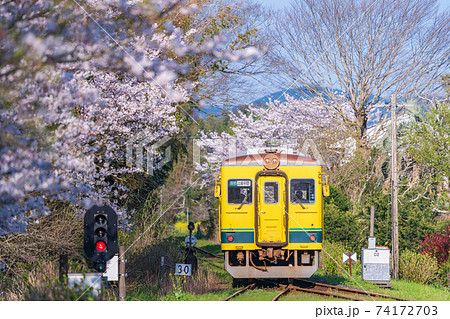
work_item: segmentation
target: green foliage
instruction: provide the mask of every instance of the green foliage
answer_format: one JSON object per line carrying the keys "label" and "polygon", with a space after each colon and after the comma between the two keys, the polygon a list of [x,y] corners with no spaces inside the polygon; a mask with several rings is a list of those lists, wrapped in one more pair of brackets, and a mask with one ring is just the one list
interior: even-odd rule
{"label": "green foliage", "polygon": [[351,201],[350,200],[344,193],[341,189],[334,186],[335,185],[330,185],[330,196],[324,198],[325,205],[326,204],[333,204],[341,211],[351,211],[353,206]]}
{"label": "green foliage", "polygon": [[[365,192],[364,202],[353,205],[355,207],[350,211],[352,203],[344,193],[335,187],[331,187],[330,192],[330,197],[325,199],[324,214],[324,236],[327,241],[341,243],[354,251],[359,251],[361,247],[367,247],[367,237],[369,236],[370,214],[370,208],[373,204],[375,208],[375,217],[374,234],[377,239],[377,245],[385,245],[390,246],[392,223],[391,217],[390,194],[382,191],[377,191],[370,187],[370,191]],[[399,205],[399,233],[400,239],[399,244],[400,250],[409,249],[417,252],[425,235],[435,232],[438,226],[436,218],[439,214],[431,208],[428,199],[417,197],[419,189],[413,189],[402,196]]]}
{"label": "green foliage", "polygon": [[439,270],[439,278],[437,283],[442,286],[445,287],[449,287],[448,275],[450,272],[450,259],[448,259],[448,260],[440,265]]}
{"label": "green foliage", "polygon": [[[323,271],[326,275],[339,275],[346,276],[349,272],[349,264],[342,264],[342,259],[343,253],[354,252],[343,244],[338,242],[333,243],[329,242],[324,242],[323,249],[320,256],[319,261],[319,269]],[[360,270],[361,266],[359,261],[356,263],[352,263],[352,275],[356,275],[360,274]],[[358,255],[360,254],[356,251]]]}
{"label": "green foliage", "polygon": [[119,202],[119,205],[128,207],[129,211],[135,213],[130,213],[129,216],[133,224],[138,224],[150,214],[159,203],[158,196],[158,188],[165,182],[177,161],[177,159],[187,153],[187,149],[186,142],[180,139],[174,138],[169,141],[166,146],[170,148],[171,156],[171,160],[160,169],[154,170],[153,175],[143,173],[129,174],[125,176],[120,176],[123,185],[129,189],[126,199]]}
{"label": "green foliage", "polygon": [[356,215],[348,211],[342,211],[333,203],[329,204],[325,204],[324,213],[325,213],[324,220],[324,231],[326,240],[332,242],[336,243],[338,242],[354,250],[360,250],[363,239],[364,239],[363,235],[361,222]]}
{"label": "green foliage", "polygon": [[338,242],[354,250],[359,250],[362,239],[361,226],[357,215],[351,212],[353,206],[349,198],[338,188],[330,184],[330,197],[325,197],[324,204],[324,236],[327,241],[336,243]]}
{"label": "green foliage", "polygon": [[167,295],[164,299],[170,301],[177,301],[184,300],[186,294],[183,287],[186,282],[185,276],[181,276],[175,275],[170,274],[170,278],[172,282],[173,290],[171,294]]}
{"label": "green foliage", "polygon": [[399,274],[400,278],[406,280],[423,284],[429,283],[433,281],[438,278],[439,267],[436,258],[428,255],[413,252],[409,250],[405,250],[400,256],[399,269]]}
{"label": "green foliage", "polygon": [[[401,197],[398,207],[399,215],[399,244],[400,250],[409,249],[414,251],[418,251],[420,244],[426,233],[433,233],[437,226],[436,218],[439,214],[430,207],[430,203],[428,199],[418,197],[419,189],[412,189]],[[357,210],[361,219],[361,229],[363,233],[362,237],[366,239],[369,235],[370,207],[375,205],[375,217],[374,234],[377,239],[377,245],[386,245],[390,246],[391,240],[392,219],[391,216],[390,193],[386,193],[382,191],[372,191],[371,194],[367,194],[365,201]]]}
{"label": "green foliage", "polygon": [[212,132],[216,132],[219,134],[223,132],[229,133],[231,134],[232,133],[230,119],[226,109],[225,108],[222,115],[218,116],[213,115],[209,115],[204,119],[202,118],[198,119],[198,131]]}
{"label": "green foliage", "polygon": [[431,106],[431,107],[423,118],[416,118],[417,121],[412,124],[407,139],[411,146],[409,150],[417,162],[429,168],[433,171],[432,177],[435,181],[439,181],[444,177],[450,177],[450,155],[449,151],[450,147],[450,104],[445,102],[439,102]]}
{"label": "green foliage", "polygon": [[450,145],[450,102],[440,101],[430,106],[426,111],[421,114],[416,115],[405,138],[406,141],[410,146],[408,150],[416,163],[416,167],[420,170],[420,183],[422,190],[422,196],[427,197],[435,210],[442,211],[450,211],[450,205],[449,181],[450,175]]}

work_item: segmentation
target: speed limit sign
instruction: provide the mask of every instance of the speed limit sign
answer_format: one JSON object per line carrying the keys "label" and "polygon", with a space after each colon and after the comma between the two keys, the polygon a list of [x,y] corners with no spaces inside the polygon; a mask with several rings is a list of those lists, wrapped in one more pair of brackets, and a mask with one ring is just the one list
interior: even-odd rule
{"label": "speed limit sign", "polygon": [[191,264],[178,264],[178,262],[175,266],[175,275],[178,275],[191,276]]}

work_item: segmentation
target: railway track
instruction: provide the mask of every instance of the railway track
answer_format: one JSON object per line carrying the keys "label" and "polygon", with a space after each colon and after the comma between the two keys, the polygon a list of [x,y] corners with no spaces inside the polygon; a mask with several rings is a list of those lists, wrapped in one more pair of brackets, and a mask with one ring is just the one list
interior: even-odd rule
{"label": "railway track", "polygon": [[[375,300],[387,300],[407,301],[409,300],[388,295],[346,287],[342,287],[316,282],[301,279],[297,279],[288,285],[261,279],[257,279],[256,281],[235,292],[223,300],[227,301],[251,289],[260,289],[263,285],[275,288],[280,291],[271,301],[275,301],[283,296],[295,291],[319,295],[326,297],[332,297],[354,301]],[[223,258],[223,257],[197,247],[193,247],[198,251],[215,258]],[[214,264],[204,258],[199,259],[217,268],[224,270],[226,270],[222,267]]]}
{"label": "railway track", "polygon": [[351,299],[353,295],[355,298],[351,300],[363,300],[356,297],[369,297],[372,299],[376,298],[381,299],[389,299],[401,301],[409,301],[406,299],[400,298],[384,294],[375,293],[373,292],[344,287],[335,286],[327,284],[314,282],[305,280],[297,280],[297,284],[294,289],[308,292],[317,293],[319,294],[324,292],[327,293],[329,292],[333,294],[337,293],[340,298],[342,293],[342,296],[351,296],[345,299]]}
{"label": "railway track", "polygon": [[[302,280],[295,280],[294,283],[286,285],[273,282],[273,287],[281,291],[271,300],[274,301],[279,300],[279,298],[292,292],[296,291],[314,294],[326,297],[332,297],[354,301],[375,300],[391,300],[408,301],[404,299],[388,295],[365,291],[352,288],[342,287]],[[251,289],[259,289],[262,285],[256,282],[248,285],[232,294],[224,300],[227,301]]]}

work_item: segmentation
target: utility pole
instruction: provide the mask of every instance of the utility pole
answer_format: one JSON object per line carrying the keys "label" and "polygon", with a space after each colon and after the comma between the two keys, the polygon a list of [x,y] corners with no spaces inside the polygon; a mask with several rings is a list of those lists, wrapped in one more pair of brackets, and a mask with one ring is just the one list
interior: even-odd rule
{"label": "utility pole", "polygon": [[397,163],[397,146],[396,107],[397,109],[396,101],[396,97],[394,93],[391,97],[391,165],[391,175],[392,179],[391,190],[391,195],[392,223],[392,266],[393,279],[398,280],[399,264],[399,256],[398,245],[399,241],[398,232],[398,196]]}

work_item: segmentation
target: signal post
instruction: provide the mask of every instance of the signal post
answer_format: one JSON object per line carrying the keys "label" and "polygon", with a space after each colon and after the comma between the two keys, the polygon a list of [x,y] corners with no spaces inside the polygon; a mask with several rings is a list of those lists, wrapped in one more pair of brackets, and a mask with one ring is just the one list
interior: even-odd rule
{"label": "signal post", "polygon": [[110,206],[94,206],[87,211],[84,217],[84,249],[87,256],[95,264],[95,268],[102,273],[106,270],[106,262],[112,258],[118,252],[117,227],[117,214]]}

